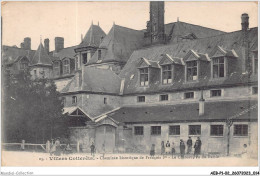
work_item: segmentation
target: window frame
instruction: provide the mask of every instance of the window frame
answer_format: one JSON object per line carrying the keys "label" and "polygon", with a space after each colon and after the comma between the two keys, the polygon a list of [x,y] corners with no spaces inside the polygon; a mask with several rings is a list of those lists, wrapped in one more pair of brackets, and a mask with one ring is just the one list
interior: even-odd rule
{"label": "window frame", "polygon": [[143,67],[145,68],[139,68],[139,85],[142,87],[147,87],[149,84],[149,68],[147,67]]}
{"label": "window frame", "polygon": [[[216,57],[212,58],[211,64],[212,66],[211,65],[212,69],[212,76],[210,76],[214,79],[218,79],[225,78],[226,76],[226,58],[223,56],[219,56],[221,57]],[[219,67],[223,66],[223,76],[220,76],[221,70],[220,70],[221,68]],[[217,69],[217,76],[215,76],[214,71],[214,67],[218,68]],[[219,61],[221,60],[219,59],[223,59],[223,63]]]}
{"label": "window frame", "polygon": [[[224,135],[224,125],[218,124],[212,124],[214,125],[210,125],[210,136],[215,137],[223,137]],[[217,132],[216,133],[214,132],[212,127],[217,127]],[[221,133],[219,134],[218,134],[220,130],[222,130],[222,135]],[[218,127],[222,127],[222,129],[218,129],[220,128]]]}
{"label": "window frame", "polygon": [[[160,94],[160,98],[159,96],[160,101],[169,101],[169,95],[167,94],[162,94],[161,96]],[[163,98],[165,96],[166,99]],[[166,97],[167,97],[168,98],[166,98]]]}
{"label": "window frame", "polygon": [[157,136],[161,135],[161,126],[151,126],[151,133],[149,133],[153,136]]}
{"label": "window frame", "polygon": [[[210,90],[210,96],[213,97],[221,97],[222,95],[222,90],[220,89],[214,89]],[[213,92],[216,91],[220,91],[220,95],[214,95]],[[217,92],[217,94],[218,94],[218,93]]]}
{"label": "window frame", "polygon": [[[69,59],[64,59],[63,62],[63,73],[64,75],[69,74],[70,74],[70,63]],[[66,62],[67,62],[67,63],[66,64]]]}
{"label": "window frame", "polygon": [[[169,128],[169,135],[174,136],[180,136],[180,125],[170,125]],[[177,129],[171,130],[171,128],[176,128],[176,127],[179,129],[175,130]],[[175,133],[170,133],[173,131]]]}
{"label": "window frame", "polygon": [[104,102],[102,103],[107,104],[107,99],[108,98],[104,97]]}
{"label": "window frame", "polygon": [[[140,103],[144,103],[145,101],[145,96],[137,96],[137,102]],[[140,101],[140,98],[144,98],[144,101]]]}
{"label": "window frame", "polygon": [[54,72],[53,70],[54,74],[53,72],[54,76],[60,76],[60,62],[57,61],[53,63],[53,68]]}
{"label": "window frame", "polygon": [[77,103],[77,96],[72,96],[72,105],[76,105]]}
{"label": "window frame", "polygon": [[167,64],[165,65],[161,65],[162,70],[161,68],[162,77],[161,75],[162,84],[165,85],[172,84],[173,80],[173,65],[171,64]]}
{"label": "window frame", "polygon": [[[134,126],[134,135],[137,136],[143,136],[144,134],[144,126]],[[139,128],[139,129],[138,130],[138,128]]]}
{"label": "window frame", "polygon": [[[191,61],[187,61],[186,64],[186,80],[187,82],[194,81],[198,81],[199,69],[198,70],[199,64],[198,60],[193,60]],[[196,79],[193,79],[194,77],[194,75],[195,77],[196,75]],[[196,73],[196,74],[195,76],[194,73],[195,71]],[[192,77],[192,80],[191,78]]]}
{"label": "window frame", "polygon": [[[194,92],[185,92],[184,95],[184,99],[194,99]],[[192,94],[192,97],[187,97],[188,94]]]}
{"label": "window frame", "polygon": [[81,54],[82,58],[82,62],[83,64],[87,64],[88,62],[88,54],[89,53],[85,52]]}
{"label": "window frame", "polygon": [[101,60],[102,54],[100,49],[98,49],[98,54],[97,52],[98,56],[98,60]]}
{"label": "window frame", "polygon": [[[201,125],[189,125],[189,136],[200,136],[201,134]],[[197,131],[198,129],[193,130],[197,133],[192,134],[191,133],[191,127],[199,127],[199,132],[198,134]]]}
{"label": "window frame", "polygon": [[29,66],[29,61],[27,59],[23,58],[22,60],[21,58],[20,65],[20,70],[24,70],[28,68]]}
{"label": "window frame", "polygon": [[[236,137],[247,137],[249,132],[248,129],[248,124],[234,124],[233,127],[233,136]],[[240,135],[239,133],[238,135],[237,130],[240,130],[235,128],[239,126],[243,127],[241,129]],[[247,133],[246,134],[242,134],[242,133],[246,132],[242,130],[245,130],[245,128]]]}

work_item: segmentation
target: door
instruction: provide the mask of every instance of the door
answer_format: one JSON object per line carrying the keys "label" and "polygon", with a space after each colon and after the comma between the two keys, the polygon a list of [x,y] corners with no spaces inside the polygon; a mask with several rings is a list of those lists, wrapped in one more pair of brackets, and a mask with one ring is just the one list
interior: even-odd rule
{"label": "door", "polygon": [[[95,139],[97,151],[99,153],[103,153],[105,149],[105,153],[112,153],[115,147],[115,127],[111,125],[100,125],[102,126],[98,126],[96,130],[96,141]],[[104,147],[103,145],[104,143]]]}

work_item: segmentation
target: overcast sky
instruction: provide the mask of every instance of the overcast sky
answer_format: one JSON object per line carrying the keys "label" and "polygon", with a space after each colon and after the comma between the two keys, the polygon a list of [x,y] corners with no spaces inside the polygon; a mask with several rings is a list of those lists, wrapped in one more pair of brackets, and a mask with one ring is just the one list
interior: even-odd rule
{"label": "overcast sky", "polygon": [[[149,1],[144,2],[9,2],[2,4],[3,30],[2,40],[4,45],[15,45],[19,47],[24,37],[31,37],[32,41],[32,49],[37,49],[40,41],[40,36],[50,39],[50,49],[54,50],[54,38],[57,36],[65,38],[65,47],[76,45],[80,43],[81,38],[81,34],[85,35],[93,20],[94,25],[98,23],[107,34],[114,23],[119,25],[135,29],[142,29],[146,28],[146,23],[149,19]],[[203,26],[229,32],[241,29],[241,13],[248,13],[250,17],[250,21],[249,28],[258,26],[257,21],[257,2],[165,2],[165,23],[176,22],[178,16],[180,21]]]}

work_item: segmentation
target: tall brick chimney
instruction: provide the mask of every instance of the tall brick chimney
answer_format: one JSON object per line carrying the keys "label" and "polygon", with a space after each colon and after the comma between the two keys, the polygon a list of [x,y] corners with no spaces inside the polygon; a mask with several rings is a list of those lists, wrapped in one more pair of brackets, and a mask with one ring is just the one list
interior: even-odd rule
{"label": "tall brick chimney", "polygon": [[49,39],[47,37],[44,41],[44,47],[47,52],[48,54],[49,52]]}
{"label": "tall brick chimney", "polygon": [[64,38],[62,37],[55,37],[55,52],[58,52],[64,48]]}
{"label": "tall brick chimney", "polygon": [[247,13],[243,13],[241,16],[241,21],[242,31],[247,31],[249,27],[249,17]]}
{"label": "tall brick chimney", "polygon": [[22,47],[26,50],[31,50],[31,38],[27,37],[25,38],[24,39],[23,46],[25,47]]}
{"label": "tall brick chimney", "polygon": [[248,37],[249,21],[249,17],[247,13],[243,13],[241,16],[241,22],[242,32],[243,42],[242,40],[243,44],[243,52],[244,58],[242,60],[242,73],[249,73],[250,75],[251,71],[251,62],[249,58],[249,41]]}

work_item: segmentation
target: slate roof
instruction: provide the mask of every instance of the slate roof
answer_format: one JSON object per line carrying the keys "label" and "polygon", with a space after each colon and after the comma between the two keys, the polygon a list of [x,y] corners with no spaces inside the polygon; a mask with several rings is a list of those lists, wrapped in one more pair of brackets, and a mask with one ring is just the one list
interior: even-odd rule
{"label": "slate roof", "polygon": [[106,35],[104,31],[101,29],[99,25],[94,25],[92,24],[87,32],[84,37],[82,41],[79,45],[78,47],[80,48],[81,47],[85,47],[90,46],[97,47],[99,46],[101,41],[101,37],[105,38]]}
{"label": "slate roof", "polygon": [[20,58],[25,56],[31,61],[35,53],[35,50],[27,50],[20,48],[8,46],[3,45],[2,50],[2,63],[8,64],[12,64],[19,60]]}
{"label": "slate roof", "polygon": [[49,56],[42,44],[41,42],[40,45],[39,44],[38,48],[35,53],[31,62],[31,65],[50,65],[50,66],[52,65],[52,61]]}
{"label": "slate roof", "polygon": [[[206,38],[183,42],[179,42],[175,44],[158,46],[154,46],[147,48],[134,51],[127,63],[122,70],[119,75],[120,77],[125,79],[124,94],[143,93],[150,93],[166,91],[176,91],[186,89],[191,89],[198,88],[203,86],[214,87],[218,86],[241,84],[251,82],[257,82],[257,75],[252,75],[249,80],[249,74],[242,74],[241,66],[242,64],[242,59],[244,59],[244,55],[242,52],[242,46],[243,36],[242,31],[233,32]],[[160,61],[162,54],[167,54],[173,57],[184,58],[190,50],[194,50],[196,53],[207,54],[211,53],[218,45],[227,50],[233,49],[238,56],[237,61],[237,65],[238,69],[225,79],[218,79],[214,80],[210,79],[210,75],[205,77],[198,82],[184,83],[184,77],[176,82],[176,81],[169,85],[161,85],[160,79],[150,83],[148,87],[140,87],[138,81],[138,72],[137,68],[141,58],[145,58],[151,61]],[[250,48],[257,46],[258,34],[258,28],[253,28],[248,31],[248,35],[250,43]],[[131,79],[131,75],[137,75]],[[183,69],[183,76],[184,74],[184,67]]]}
{"label": "slate roof", "polygon": [[121,62],[125,63],[128,59],[134,50],[138,49],[138,48],[142,47],[143,43],[144,32],[124,27],[117,25],[114,24],[113,26],[106,37],[104,38],[99,47],[102,51],[102,56],[101,60],[102,61],[98,60],[98,52],[95,53],[92,57],[88,63],[89,66],[89,64],[102,63],[114,61],[117,62]]}
{"label": "slate roof", "polygon": [[187,36],[194,35],[197,37],[195,38],[204,38],[212,36],[220,35],[221,34],[225,34],[226,32],[201,26],[178,21],[179,22],[168,23],[170,24],[165,24],[165,31],[166,35],[171,36],[170,44],[176,41],[177,36],[184,38],[187,38]]}
{"label": "slate roof", "polygon": [[113,72],[113,71],[105,69],[101,69],[90,67],[85,67],[84,70],[82,81],[82,86],[81,87],[77,87],[77,74],[67,85],[67,86],[62,89],[61,93],[65,93],[79,91],[89,91],[95,93],[100,93],[115,94],[119,95],[121,81],[120,77]]}
{"label": "slate roof", "polygon": [[54,59],[58,59],[56,58],[62,59],[66,57],[69,58],[74,58],[76,54],[74,50],[74,49],[78,47],[76,46],[70,46],[72,47],[68,47],[61,50],[57,53],[54,53],[53,55]]}
{"label": "slate roof", "polygon": [[[123,107],[116,111],[111,113],[107,114],[108,116],[118,122],[125,123],[141,123],[172,122],[188,122],[195,121],[193,122],[202,121],[224,121],[228,118],[234,117],[235,115],[239,115],[233,120],[254,120],[258,119],[257,110],[258,112],[257,105],[257,100],[242,100],[240,101],[231,101],[205,102],[205,112],[203,116],[199,116],[199,103],[178,104],[174,105],[159,105],[149,106],[127,107]],[[249,112],[245,112],[252,107],[254,107]]]}

